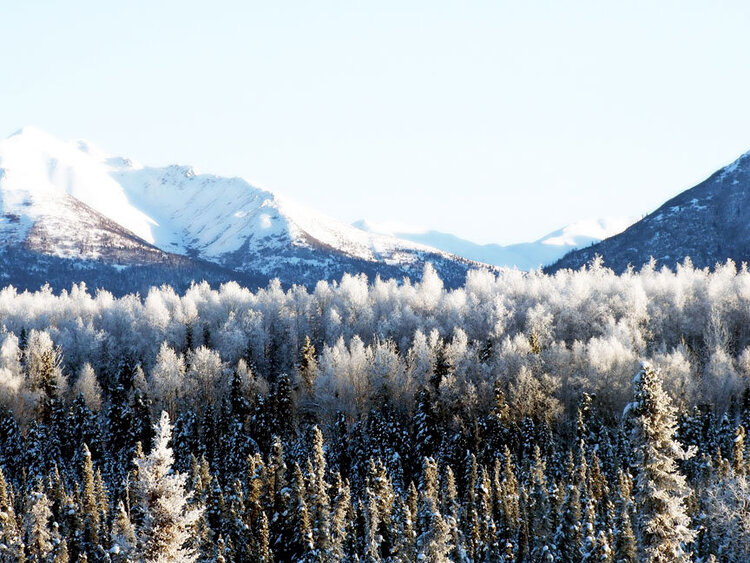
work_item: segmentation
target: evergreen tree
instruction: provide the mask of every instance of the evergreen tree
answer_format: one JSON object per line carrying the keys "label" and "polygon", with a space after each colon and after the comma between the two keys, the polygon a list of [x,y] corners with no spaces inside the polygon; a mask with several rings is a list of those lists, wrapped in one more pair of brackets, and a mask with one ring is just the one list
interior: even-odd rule
{"label": "evergreen tree", "polygon": [[541,451],[538,445],[535,445],[529,479],[529,503],[527,508],[530,528],[533,532],[532,537],[532,556],[539,558],[550,548],[551,531],[550,527],[551,507],[547,485],[547,479],[545,473],[546,465],[541,456]]}
{"label": "evergreen tree", "polygon": [[638,526],[643,554],[643,561],[650,563],[671,563],[692,560],[688,545],[695,539],[695,533],[690,528],[690,519],[686,512],[685,501],[690,491],[683,476],[678,472],[677,461],[689,458],[693,451],[687,451],[675,440],[676,420],[675,410],[669,397],[664,391],[658,374],[649,364],[645,363],[634,381],[635,388],[634,400],[625,411],[634,419],[632,441],[636,449],[639,469],[636,485],[636,501],[639,518]]}
{"label": "evergreen tree", "polygon": [[255,549],[257,563],[273,563],[274,559],[270,547],[269,523],[265,512],[261,512],[257,536],[256,551]]}
{"label": "evergreen tree", "polygon": [[615,509],[615,522],[614,533],[615,541],[614,545],[615,563],[636,563],[637,559],[637,550],[636,539],[633,530],[631,516],[633,501],[631,496],[632,488],[632,482],[629,475],[620,470],[618,476],[617,499]]}
{"label": "evergreen tree", "polygon": [[340,561],[344,559],[345,555],[345,544],[348,537],[351,532],[351,527],[348,519],[351,508],[351,493],[349,483],[342,480],[341,475],[337,473],[334,482],[334,489],[335,493],[332,506],[330,530],[331,537],[329,553],[331,561]]}
{"label": "evergreen tree", "polygon": [[287,513],[288,517],[287,527],[289,546],[287,553],[293,561],[305,562],[313,561],[314,541],[306,499],[306,491],[304,478],[299,465],[295,463],[293,469],[292,489],[290,503]]}
{"label": "evergreen tree", "polygon": [[82,458],[83,461],[82,476],[81,504],[83,523],[83,550],[90,556],[95,556],[99,548],[100,514],[100,508],[97,500],[95,486],[95,479],[90,451],[84,443]]}
{"label": "evergreen tree", "polygon": [[520,494],[518,481],[513,468],[513,462],[509,448],[506,445],[503,454],[503,465],[502,480],[499,489],[499,511],[498,520],[499,530],[506,543],[512,546],[519,528],[520,518],[519,498]]}
{"label": "evergreen tree", "polygon": [[24,562],[24,548],[21,530],[19,526],[13,504],[13,497],[12,490],[9,486],[1,469],[0,470],[0,563]]}
{"label": "evergreen tree", "polygon": [[312,392],[317,375],[318,367],[315,347],[307,335],[301,350],[299,364],[299,374],[305,388],[308,393]]}
{"label": "evergreen tree", "polygon": [[193,527],[201,515],[202,508],[188,505],[191,494],[185,490],[186,476],[172,470],[174,459],[169,443],[172,430],[167,413],[162,411],[161,419],[154,427],[155,435],[152,448],[148,456],[136,460],[137,470],[137,481],[133,483],[134,493],[143,518],[137,530],[137,552],[144,562],[175,563],[191,563],[197,559],[197,555],[186,546],[193,532]]}
{"label": "evergreen tree", "polygon": [[418,536],[416,541],[417,559],[437,563],[449,563],[448,555],[452,549],[450,538],[450,530],[439,510],[438,496],[439,492],[438,485],[438,472],[437,465],[432,458],[424,458],[423,469],[418,513],[417,517],[418,525]]}
{"label": "evergreen tree", "polygon": [[328,553],[330,546],[330,500],[328,492],[328,484],[325,479],[326,465],[323,434],[316,425],[312,430],[312,472],[310,476],[311,481],[308,490],[308,501],[314,541],[316,551],[320,554]]}
{"label": "evergreen tree", "polygon": [[47,562],[53,554],[53,549],[59,541],[56,531],[51,522],[52,514],[50,501],[45,492],[40,479],[29,494],[25,504],[24,523],[25,541],[29,563],[38,563]]}
{"label": "evergreen tree", "polygon": [[123,502],[119,500],[112,526],[110,540],[112,546],[109,552],[113,563],[125,563],[133,560],[133,555],[136,548],[136,535],[132,524]]}

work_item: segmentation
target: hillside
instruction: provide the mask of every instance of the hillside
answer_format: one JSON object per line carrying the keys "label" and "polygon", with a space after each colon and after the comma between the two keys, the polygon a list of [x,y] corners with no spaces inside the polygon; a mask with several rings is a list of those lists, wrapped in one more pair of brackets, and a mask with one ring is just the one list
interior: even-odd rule
{"label": "hillside", "polygon": [[711,175],[708,179],[676,196],[620,234],[589,247],[573,251],[547,269],[551,272],[564,268],[578,268],[590,261],[598,254],[603,258],[604,264],[620,273],[630,265],[638,268],[653,257],[657,263],[672,268],[689,256],[696,267],[712,267],[729,259],[738,263],[750,261],[750,152]]}

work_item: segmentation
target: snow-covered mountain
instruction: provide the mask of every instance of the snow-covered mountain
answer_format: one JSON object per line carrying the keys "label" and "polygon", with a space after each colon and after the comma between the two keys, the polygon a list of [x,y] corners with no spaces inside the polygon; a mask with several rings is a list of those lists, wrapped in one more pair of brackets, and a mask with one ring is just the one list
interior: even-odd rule
{"label": "snow-covered mountain", "polygon": [[672,268],[687,257],[691,258],[693,265],[700,268],[713,266],[732,258],[737,264],[750,261],[750,153],[746,153],[696,186],[683,192],[671,199],[620,234],[606,239],[595,245],[571,252],[550,267],[549,272],[563,268],[578,268],[589,262],[598,254],[603,258],[604,264],[618,272],[622,272],[630,265],[638,269],[652,257],[661,265]]}
{"label": "snow-covered mountain", "polygon": [[55,258],[93,261],[118,266],[136,266],[176,260],[188,264],[214,264],[229,271],[264,279],[279,277],[283,283],[313,284],[320,279],[336,279],[346,272],[395,277],[419,278],[426,262],[432,262],[448,285],[461,284],[468,269],[481,265],[426,245],[362,230],[311,211],[239,179],[202,174],[187,166],[145,167],[130,159],[110,155],[83,141],[63,142],[35,128],[25,128],[0,143],[0,238],[4,248],[20,248]]}
{"label": "snow-covered mountain", "polygon": [[621,232],[635,222],[636,218],[624,217],[608,217],[601,219],[585,220],[579,221],[551,233],[533,242],[508,245],[488,244],[478,244],[451,234],[430,230],[422,230],[399,225],[373,223],[365,220],[358,221],[353,225],[369,232],[385,234],[423,244],[473,260],[501,267],[516,267],[523,270],[530,270],[553,263],[572,250],[585,247]]}

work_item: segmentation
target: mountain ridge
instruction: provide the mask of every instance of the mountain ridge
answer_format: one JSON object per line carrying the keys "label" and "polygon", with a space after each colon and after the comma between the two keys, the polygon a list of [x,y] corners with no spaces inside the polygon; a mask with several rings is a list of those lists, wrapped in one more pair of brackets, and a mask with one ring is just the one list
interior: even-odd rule
{"label": "mountain ridge", "polygon": [[535,241],[505,245],[493,244],[478,244],[455,235],[434,230],[415,229],[400,225],[379,225],[363,219],[353,223],[359,228],[373,232],[379,232],[438,248],[451,253],[498,267],[515,267],[522,270],[532,270],[551,264],[573,249],[584,247],[620,232],[634,222],[636,218],[626,217],[606,217],[598,219],[581,220],[551,232]]}
{"label": "mountain ridge", "polygon": [[587,248],[574,250],[546,269],[551,273],[563,268],[580,268],[598,255],[603,259],[604,265],[622,273],[630,266],[638,268],[654,259],[658,264],[673,268],[688,256],[697,268],[712,267],[729,259],[737,263],[750,262],[750,153],[744,153],[731,163],[715,172],[703,181],[669,199],[657,209],[619,234]]}
{"label": "mountain ridge", "polygon": [[491,267],[424,245],[374,233],[368,233],[287,201],[266,190],[256,188],[242,179],[203,174],[188,166],[146,167],[126,157],[109,155],[86,141],[63,142],[36,128],[25,128],[0,143],[0,236],[4,245],[22,245],[26,250],[59,257],[133,266],[161,260],[209,263],[246,277],[265,279],[279,278],[286,286],[296,283],[314,285],[319,279],[338,279],[345,273],[360,273],[387,278],[419,278],[426,264],[431,262],[449,287],[462,284],[468,269]]}

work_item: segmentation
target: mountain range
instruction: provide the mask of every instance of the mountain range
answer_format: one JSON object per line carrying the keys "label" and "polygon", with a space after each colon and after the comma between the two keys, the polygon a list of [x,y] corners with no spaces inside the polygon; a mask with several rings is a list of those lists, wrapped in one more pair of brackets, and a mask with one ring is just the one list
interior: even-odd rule
{"label": "mountain range", "polygon": [[515,267],[522,270],[536,269],[555,262],[573,249],[586,247],[623,231],[634,222],[636,218],[622,217],[609,217],[600,219],[581,220],[553,232],[533,242],[507,245],[491,244],[478,244],[452,234],[431,230],[414,229],[408,226],[372,223],[366,220],[357,221],[354,226],[366,231],[388,235],[433,247],[479,262],[501,267]]}
{"label": "mountain range", "polygon": [[275,277],[286,287],[296,284],[312,287],[320,280],[338,280],[345,273],[365,273],[370,277],[419,279],[427,262],[432,264],[448,287],[461,286],[469,269],[511,267],[527,270],[544,267],[547,272],[583,266],[598,255],[618,273],[630,266],[639,267],[653,258],[670,268],[689,256],[696,267],[710,267],[729,258],[740,264],[750,259],[750,152],[636,222],[631,218],[610,218],[576,222],[533,242],[509,245],[478,244],[448,233],[362,221],[352,225],[327,217],[240,179],[203,174],[188,166],[146,167],[128,158],[110,155],[85,141],[64,142],[36,128],[25,128],[0,142],[0,285],[12,285],[19,289],[35,289],[47,283],[56,290],[81,281],[92,287],[104,287],[116,294],[137,291],[146,292],[151,285],[167,283],[183,290],[194,280],[206,280],[213,284],[234,280],[251,287],[264,286]]}
{"label": "mountain range", "polygon": [[239,179],[203,174],[188,166],[147,167],[127,158],[109,155],[85,141],[63,142],[36,128],[24,128],[0,143],[0,281],[20,288],[35,287],[48,281],[55,288],[80,280],[98,286],[104,283],[115,291],[145,291],[149,284],[167,282],[182,288],[195,278],[218,282],[234,279],[249,285],[262,285],[277,277],[283,285],[302,284],[312,287],[319,280],[337,280],[346,272],[386,278],[419,278],[427,262],[433,265],[449,288],[462,284],[469,269],[492,267],[427,245],[363,230],[312,211]]}

